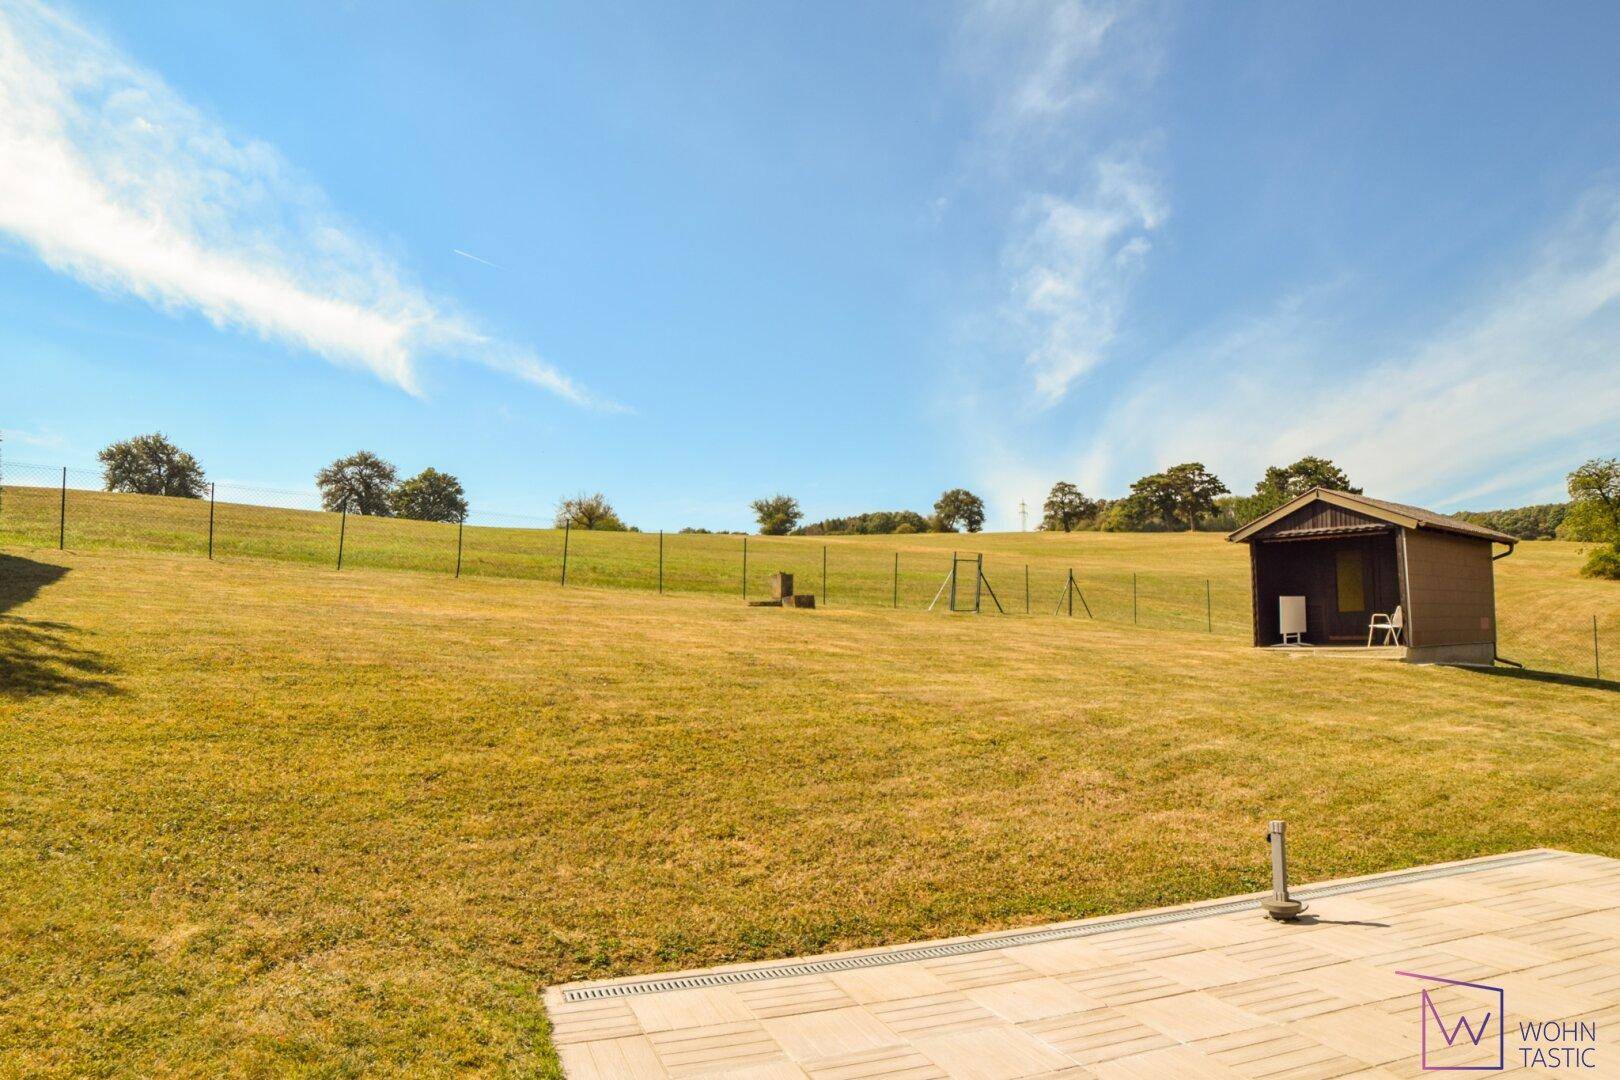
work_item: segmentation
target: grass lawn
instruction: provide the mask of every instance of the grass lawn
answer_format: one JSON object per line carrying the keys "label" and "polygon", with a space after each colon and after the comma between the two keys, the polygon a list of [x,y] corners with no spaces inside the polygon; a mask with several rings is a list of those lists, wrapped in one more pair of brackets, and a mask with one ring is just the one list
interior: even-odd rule
{"label": "grass lawn", "polygon": [[[956,617],[846,606],[807,612],[744,608],[736,599],[558,587],[546,583],[153,554],[7,548],[0,563],[0,1073],[552,1072],[540,998],[547,983],[917,939],[1229,894],[1265,884],[1264,820],[1289,819],[1298,881],[1544,845],[1620,856],[1620,692],[1490,672],[1290,659],[1217,634],[1142,630],[1103,621]],[[1232,556],[1214,542],[1182,553],[1194,571]]]}
{"label": "grass lawn", "polygon": [[[797,587],[837,606],[925,608],[947,576],[953,551],[983,554],[991,588],[1007,613],[1053,616],[1072,568],[1082,591],[1073,611],[1105,621],[1247,638],[1252,631],[1248,552],[1217,534],[1040,533],[936,534],[817,538],[752,536],[745,538],[727,535],[589,532],[469,526],[458,533],[463,577],[507,577],[559,582],[567,543],[569,585],[655,592],[665,592],[736,597],[767,595],[769,574],[779,569],[795,573]],[[1581,579],[1576,572],[1586,556],[1585,544],[1527,542],[1497,566],[1502,654],[1548,671],[1592,675],[1592,620],[1620,672],[1620,584]],[[448,524],[340,515],[222,501],[213,508],[215,557],[222,560],[253,558],[335,567],[341,533],[345,568],[408,570],[451,575],[457,566],[458,528]],[[0,491],[0,545],[49,551],[64,537],[69,551],[149,550],[204,556],[208,552],[210,505],[204,501],[68,489],[28,486],[14,483]],[[964,600],[972,572],[962,570]]]}

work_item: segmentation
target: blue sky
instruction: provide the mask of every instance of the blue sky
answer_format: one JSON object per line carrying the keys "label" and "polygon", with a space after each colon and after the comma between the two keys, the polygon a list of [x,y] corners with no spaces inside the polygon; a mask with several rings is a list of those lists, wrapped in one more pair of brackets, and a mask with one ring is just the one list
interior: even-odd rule
{"label": "blue sky", "polygon": [[1454,509],[1556,499],[1573,464],[1620,447],[1620,64],[1620,10],[1611,5],[741,4],[72,3],[0,0],[0,419],[9,459],[87,465],[109,439],[160,428],[199,456],[214,479],[302,489],[333,456],[368,447],[412,472],[430,464],[459,474],[482,512],[545,515],[560,495],[599,488],[643,528],[744,527],[752,497],[793,493],[812,518],[881,508],[927,508],[942,488],[966,484],[989,500],[992,526],[1007,528],[1059,478],[1112,497],[1145,471],[1196,458],[1245,491],[1266,465],[1314,452],[1336,458],[1370,493]]}

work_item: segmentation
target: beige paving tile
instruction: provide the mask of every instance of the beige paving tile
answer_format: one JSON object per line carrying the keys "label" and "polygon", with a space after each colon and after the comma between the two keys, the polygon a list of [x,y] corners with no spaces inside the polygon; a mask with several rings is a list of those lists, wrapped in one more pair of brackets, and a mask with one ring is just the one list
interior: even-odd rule
{"label": "beige paving tile", "polygon": [[1091,999],[1113,1006],[1186,992],[1191,988],[1159,974],[1147,971],[1134,963],[1064,977],[1059,979]]}
{"label": "beige paving tile", "polygon": [[630,1037],[644,1033],[640,1023],[624,999],[575,1003],[556,1003],[547,1008],[552,1024],[552,1038],[555,1045],[577,1042]]}
{"label": "beige paving tile", "polygon": [[1313,1041],[1279,1024],[1199,1041],[1194,1048],[1243,1076],[1261,1080],[1329,1080],[1367,1068],[1366,1064],[1332,1048]]}
{"label": "beige paving tile", "polygon": [[1036,977],[1039,973],[998,951],[992,951],[923,962],[924,967],[954,989],[959,990],[996,983]]}
{"label": "beige paving tile", "polygon": [[819,1011],[785,1016],[763,1021],[766,1031],[796,1061],[805,1062],[903,1044],[903,1039],[863,1007]]}
{"label": "beige paving tile", "polygon": [[1384,1065],[1418,1053],[1419,1027],[1410,1019],[1398,1020],[1373,1004],[1299,1020],[1290,1025],[1291,1029],[1306,1038],[1334,1049],[1354,1059],[1366,1062],[1369,1066]]}
{"label": "beige paving tile", "polygon": [[1159,928],[1166,935],[1196,946],[1202,950],[1246,943],[1275,936],[1278,927],[1276,923],[1253,911],[1239,915],[1202,918],[1176,923],[1166,923]]}
{"label": "beige paving tile", "polygon": [[1453,898],[1442,892],[1416,885],[1407,885],[1388,888],[1361,894],[1363,902],[1393,914],[1411,913],[1446,906],[1455,902]]}
{"label": "beige paving tile", "polygon": [[573,1080],[660,1080],[668,1075],[646,1037],[639,1036],[562,1045],[557,1048],[559,1059],[567,1076]]}
{"label": "beige paving tile", "polygon": [[737,987],[735,992],[757,1018],[762,1019],[798,1013],[855,1006],[858,1003],[827,977],[821,976],[804,977],[766,981]]}
{"label": "beige paving tile", "polygon": [[949,991],[950,986],[919,963],[906,963],[832,973],[827,977],[859,1004],[924,996]]}
{"label": "beige paving tile", "polygon": [[1399,971],[1410,971],[1467,981],[1487,981],[1507,970],[1505,964],[1464,957],[1450,951],[1451,942],[1442,947],[1414,949],[1368,958],[1364,961],[1366,965],[1382,973],[1387,978]]}
{"label": "beige paving tile", "polygon": [[999,1017],[958,991],[947,991],[940,994],[870,1004],[866,1007],[890,1029],[907,1038],[917,1038],[998,1023]]}
{"label": "beige paving tile", "polygon": [[1602,1004],[1620,1004],[1620,967],[1600,959],[1581,957],[1529,969],[1524,974],[1549,984],[1572,990]]}
{"label": "beige paving tile", "polygon": [[1351,1007],[1365,1002],[1345,998],[1289,977],[1267,977],[1256,981],[1210,989],[1209,993],[1228,1004],[1272,1022],[1285,1022]]}
{"label": "beige paving tile", "polygon": [[1498,934],[1490,934],[1457,939],[1444,943],[1445,951],[1467,960],[1474,960],[1483,964],[1495,966],[1505,971],[1521,970],[1564,958],[1551,950],[1507,939]]}
{"label": "beige paving tile", "polygon": [[1163,1033],[1112,1009],[1099,1008],[1080,1013],[1019,1024],[1022,1029],[1075,1060],[1088,1065],[1102,1061],[1175,1045],[1174,1041]]}
{"label": "beige paving tile", "polygon": [[962,1080],[1011,1080],[1071,1069],[1074,1063],[1052,1047],[1010,1024],[949,1033],[918,1040],[917,1049],[952,1077]]}
{"label": "beige paving tile", "polygon": [[1187,953],[1195,951],[1200,947],[1192,943],[1172,935],[1156,926],[1097,936],[1094,941],[1105,951],[1124,961],[1138,961]]}
{"label": "beige paving tile", "polygon": [[741,999],[730,989],[694,989],[630,996],[626,1001],[646,1033],[752,1020],[752,1013]]}
{"label": "beige paving tile", "polygon": [[1250,981],[1265,974],[1262,970],[1242,961],[1218,952],[1206,950],[1142,961],[1136,966],[1149,973],[1156,974],[1192,989],[1201,989]]}
{"label": "beige paving tile", "polygon": [[1570,918],[1568,923],[1608,936],[1620,947],[1620,909],[1603,910],[1587,912]]}
{"label": "beige paving tile", "polygon": [[1488,910],[1500,912],[1529,921],[1541,922],[1565,918],[1584,913],[1585,908],[1550,898],[1537,892],[1528,892],[1478,902],[1477,906]]}
{"label": "beige paving tile", "polygon": [[1391,939],[1399,946],[1421,946],[1438,945],[1448,941],[1479,934],[1479,930],[1462,925],[1446,917],[1451,908],[1442,908],[1419,914],[1397,916],[1389,927],[1379,936]]}
{"label": "beige paving tile", "polygon": [[807,1080],[809,1074],[797,1065],[786,1061],[773,1061],[763,1064],[743,1067],[739,1069],[727,1069],[722,1072],[706,1074],[714,1080]]}
{"label": "beige paving tile", "polygon": [[1115,1059],[1093,1066],[1099,1080],[1210,1080],[1244,1080],[1243,1076],[1212,1058],[1188,1047],[1175,1046],[1167,1048]]}
{"label": "beige paving tile", "polygon": [[1604,952],[1613,947],[1616,942],[1611,937],[1565,921],[1532,925],[1493,935],[1521,945],[1526,945],[1549,952],[1562,959]]}
{"label": "beige paving tile", "polygon": [[946,1080],[948,1075],[912,1045],[880,1048],[807,1064],[806,1069],[812,1080],[924,1080]]}
{"label": "beige paving tile", "polygon": [[1284,974],[1337,963],[1344,958],[1318,948],[1298,937],[1229,947],[1219,950],[1220,954],[1239,961],[1268,974]]}
{"label": "beige paving tile", "polygon": [[1194,992],[1185,994],[1118,1006],[1118,1011],[1181,1042],[1188,1042],[1266,1025],[1266,1021],[1249,1012],[1228,1004],[1205,992]]}
{"label": "beige paving tile", "polygon": [[660,1061],[672,1077],[693,1076],[765,1064],[786,1059],[782,1049],[766,1032],[758,1021],[749,1020],[741,1022],[700,1026],[653,1033],[648,1037]]}
{"label": "beige paving tile", "polygon": [[1005,1020],[1016,1023],[1083,1011],[1098,1006],[1099,1002],[1082,994],[1070,986],[1051,978],[1038,978],[975,988],[964,991],[965,996]]}
{"label": "beige paving tile", "polygon": [[1011,959],[1045,975],[1064,975],[1118,965],[1118,958],[1103,950],[1092,941],[1084,939],[1066,939],[1002,950]]}

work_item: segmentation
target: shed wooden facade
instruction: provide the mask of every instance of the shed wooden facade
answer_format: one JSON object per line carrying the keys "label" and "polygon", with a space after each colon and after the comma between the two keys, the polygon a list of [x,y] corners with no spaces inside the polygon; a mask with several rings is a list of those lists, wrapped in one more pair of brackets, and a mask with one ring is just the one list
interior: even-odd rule
{"label": "shed wooden facade", "polygon": [[1393,615],[1398,605],[1404,618],[1403,641],[1408,661],[1493,664],[1496,653],[1493,564],[1495,544],[1506,545],[1510,554],[1516,537],[1415,507],[1317,487],[1228,535],[1228,540],[1250,545],[1256,647],[1280,643],[1279,596],[1304,596],[1306,609],[1305,642],[1316,645],[1365,645],[1373,614]]}

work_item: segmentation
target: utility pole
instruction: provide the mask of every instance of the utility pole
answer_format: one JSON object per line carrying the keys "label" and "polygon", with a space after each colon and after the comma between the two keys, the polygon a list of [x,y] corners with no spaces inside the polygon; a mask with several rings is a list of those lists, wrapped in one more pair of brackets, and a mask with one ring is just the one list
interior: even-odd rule
{"label": "utility pole", "polygon": [[1019,504],[1020,524],[1020,531],[1027,531],[1027,506],[1025,500],[1021,499]]}

